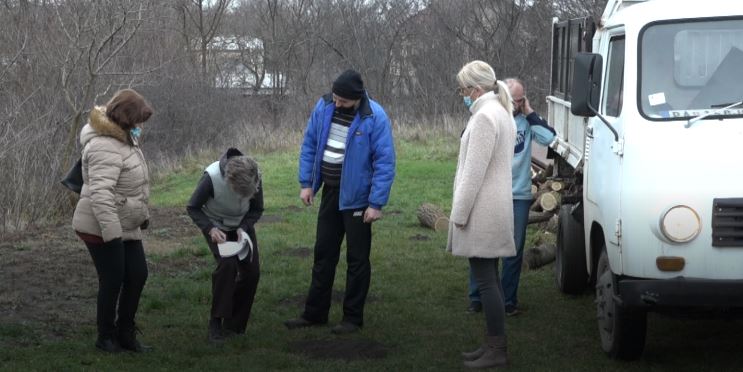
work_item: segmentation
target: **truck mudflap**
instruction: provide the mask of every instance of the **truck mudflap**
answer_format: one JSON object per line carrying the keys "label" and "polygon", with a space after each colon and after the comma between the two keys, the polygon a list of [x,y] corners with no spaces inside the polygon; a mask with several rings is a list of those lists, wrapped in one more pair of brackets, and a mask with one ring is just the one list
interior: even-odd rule
{"label": "truck mudflap", "polygon": [[646,308],[650,310],[656,307],[733,308],[743,308],[743,280],[722,280],[687,278],[680,277],[671,279],[638,279],[628,278],[618,281],[618,294],[620,306],[635,308]]}

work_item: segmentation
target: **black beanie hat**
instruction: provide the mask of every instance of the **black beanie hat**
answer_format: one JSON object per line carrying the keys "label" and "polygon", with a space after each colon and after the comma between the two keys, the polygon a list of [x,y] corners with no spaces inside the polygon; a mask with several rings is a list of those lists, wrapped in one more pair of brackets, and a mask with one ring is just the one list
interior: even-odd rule
{"label": "black beanie hat", "polygon": [[364,88],[361,76],[357,71],[350,69],[343,72],[334,82],[332,88],[332,92],[341,97],[352,100],[356,100],[362,98],[364,94]]}

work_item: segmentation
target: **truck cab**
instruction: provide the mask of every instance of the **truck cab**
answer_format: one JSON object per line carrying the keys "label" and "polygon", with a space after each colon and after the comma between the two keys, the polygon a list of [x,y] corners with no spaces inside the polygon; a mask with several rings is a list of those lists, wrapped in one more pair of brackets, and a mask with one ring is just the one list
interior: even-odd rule
{"label": "truck cab", "polygon": [[634,359],[643,352],[648,311],[743,308],[743,175],[736,150],[743,142],[743,3],[735,1],[648,0],[644,1],[610,1],[599,23],[587,18],[553,24],[552,90],[548,99],[548,120],[554,124],[558,136],[551,149],[557,154],[557,176],[580,185],[560,209],[556,258],[556,279],[559,290],[571,294],[581,293],[592,284],[595,288],[599,330],[603,350],[615,358]]}

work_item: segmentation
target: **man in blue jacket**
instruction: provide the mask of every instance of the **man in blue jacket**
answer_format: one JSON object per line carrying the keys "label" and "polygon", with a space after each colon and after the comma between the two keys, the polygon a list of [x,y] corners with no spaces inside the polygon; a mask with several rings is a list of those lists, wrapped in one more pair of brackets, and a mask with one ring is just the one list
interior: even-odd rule
{"label": "man in blue jacket", "polygon": [[326,324],[331,303],[331,293],[342,241],[345,234],[347,246],[347,277],[342,321],[332,329],[333,334],[356,333],[363,325],[363,310],[370,283],[371,266],[369,261],[372,233],[371,224],[382,217],[382,207],[387,203],[395,172],[395,154],[390,122],[383,108],[366,94],[360,74],[353,70],[346,70],[334,81],[331,94],[323,96],[317,103],[308,122],[300,152],[299,167],[300,198],[305,205],[312,205],[314,196],[322,186],[322,196],[319,208],[311,283],[303,314],[299,318],[286,321],[285,325],[290,329]]}

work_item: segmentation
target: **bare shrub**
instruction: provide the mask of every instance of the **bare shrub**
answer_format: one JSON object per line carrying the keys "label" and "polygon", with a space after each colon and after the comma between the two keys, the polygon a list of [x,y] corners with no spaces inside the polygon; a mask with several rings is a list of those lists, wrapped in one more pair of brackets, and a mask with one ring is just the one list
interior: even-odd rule
{"label": "bare shrub", "polygon": [[183,159],[237,145],[249,151],[283,148],[297,149],[309,114],[319,97],[329,91],[333,78],[348,67],[362,72],[369,94],[386,108],[399,138],[427,138],[436,133],[454,137],[461,131],[466,115],[453,78],[460,66],[474,58],[491,62],[499,78],[518,76],[526,81],[531,99],[538,112],[544,109],[543,97],[548,90],[551,17],[600,16],[605,0],[525,0],[503,1],[479,0],[261,0],[169,0],[31,1],[0,1],[0,166],[3,171],[0,183],[0,233],[69,217],[76,198],[57,183],[61,176],[79,155],[78,134],[94,104],[103,104],[117,88],[134,87],[148,98],[156,111],[143,131],[143,145],[153,173],[177,168]]}

